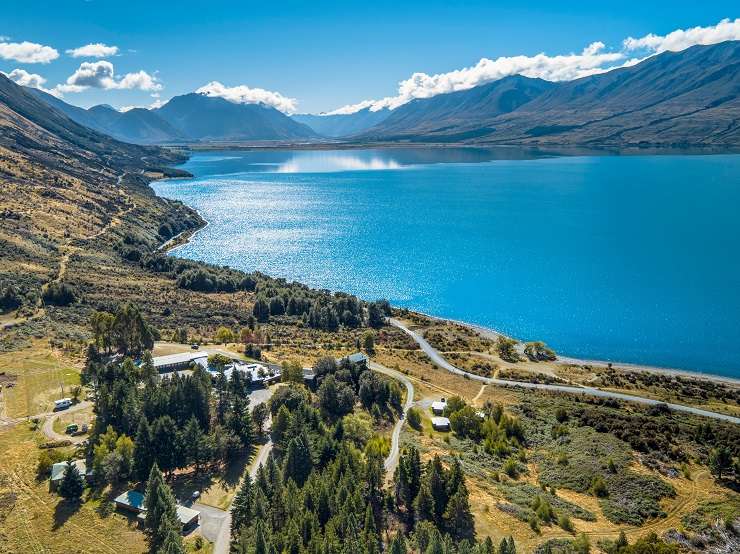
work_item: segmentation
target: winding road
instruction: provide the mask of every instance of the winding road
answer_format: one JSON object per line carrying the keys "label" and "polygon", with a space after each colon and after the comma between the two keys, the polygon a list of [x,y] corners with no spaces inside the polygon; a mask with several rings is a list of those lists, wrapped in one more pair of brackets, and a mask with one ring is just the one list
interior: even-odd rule
{"label": "winding road", "polygon": [[400,435],[408,410],[414,405],[414,387],[412,382],[407,376],[400,372],[386,367],[372,361],[367,365],[373,370],[382,373],[403,383],[406,388],[406,399],[403,408],[403,412],[393,429],[391,437],[391,448],[389,453],[384,462],[384,468],[386,472],[386,479],[391,478],[399,461],[400,449]]}
{"label": "winding road", "polygon": [[425,354],[431,359],[434,364],[452,373],[474,380],[493,385],[578,394],[589,395],[606,398],[610,398],[649,405],[664,405],[675,411],[693,414],[719,420],[740,424],[740,418],[689,406],[665,402],[653,399],[604,390],[586,386],[573,386],[523,382],[480,376],[458,368],[450,363],[419,334],[413,331],[392,317],[389,322],[394,326],[408,334],[420,347]]}

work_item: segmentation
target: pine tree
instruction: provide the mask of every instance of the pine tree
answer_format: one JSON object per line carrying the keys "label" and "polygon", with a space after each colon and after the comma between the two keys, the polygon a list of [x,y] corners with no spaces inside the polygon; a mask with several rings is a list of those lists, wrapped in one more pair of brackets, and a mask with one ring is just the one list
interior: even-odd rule
{"label": "pine tree", "polygon": [[417,521],[434,521],[436,512],[433,497],[430,490],[429,484],[426,480],[422,485],[415,500],[414,505],[415,514]]}
{"label": "pine tree", "polygon": [[182,453],[182,458],[185,466],[193,464],[199,459],[199,451],[203,438],[203,432],[195,416],[192,416],[180,434],[180,449]]}
{"label": "pine tree", "polygon": [[164,544],[165,539],[172,527],[180,534],[179,520],[177,516],[175,499],[169,486],[165,483],[161,472],[156,463],[152,467],[147,483],[144,501],[144,507],[146,511],[145,520],[145,531],[149,540],[150,552],[157,553]]}
{"label": "pine tree", "polygon": [[405,539],[400,531],[395,535],[390,544],[389,550],[389,554],[407,554],[407,549]]}
{"label": "pine tree", "polygon": [[239,536],[240,530],[244,527],[249,525],[252,519],[254,494],[251,478],[248,473],[245,476],[232,504],[232,520],[231,533],[233,539]]}
{"label": "pine tree", "polygon": [[475,534],[473,517],[470,510],[468,492],[464,482],[459,485],[457,492],[449,499],[444,515],[445,528],[450,535],[457,541],[465,539],[472,540]]}
{"label": "pine tree", "polygon": [[158,465],[164,471],[169,473],[176,468],[179,456],[177,427],[174,420],[170,416],[166,415],[156,419],[152,427],[153,447]]}
{"label": "pine tree", "polygon": [[83,493],[84,489],[84,482],[76,466],[75,466],[70,459],[67,463],[59,489],[59,492],[62,497],[68,500],[79,500]]}
{"label": "pine tree", "polygon": [[300,436],[291,440],[287,449],[283,471],[283,477],[285,481],[292,479],[300,487],[302,487],[309,475],[312,469],[312,462],[309,448],[305,441],[308,439],[304,436]]}
{"label": "pine tree", "polygon": [[429,489],[434,501],[434,521],[441,527],[443,514],[446,508],[448,499],[447,492],[447,485],[445,472],[440,459],[436,454],[433,459],[428,465],[426,478],[429,485]]}
{"label": "pine tree", "polygon": [[164,517],[156,533],[162,538],[162,544],[156,552],[156,554],[185,554],[186,552],[180,531],[178,522],[174,522],[167,518]]}

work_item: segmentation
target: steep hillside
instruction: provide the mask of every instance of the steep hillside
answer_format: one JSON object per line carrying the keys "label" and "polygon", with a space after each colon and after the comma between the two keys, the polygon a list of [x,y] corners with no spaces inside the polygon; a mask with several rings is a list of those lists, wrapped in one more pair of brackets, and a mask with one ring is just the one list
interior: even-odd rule
{"label": "steep hillside", "polygon": [[152,111],[192,140],[205,141],[272,141],[299,140],[316,138],[317,134],[308,127],[291,119],[281,112],[271,107],[259,104],[237,104],[218,97],[211,97],[200,94],[192,93],[172,98],[166,105]]}
{"label": "steep hillside", "polygon": [[369,129],[363,136],[395,140],[419,136],[421,140],[435,140],[439,137],[443,137],[447,140],[461,140],[490,132],[488,122],[501,115],[514,111],[555,86],[554,84],[540,79],[532,79],[518,75],[506,78],[468,90],[439,95],[426,99],[416,99],[392,111],[390,116],[374,128]]}
{"label": "steep hillside", "polygon": [[740,41],[730,41],[711,46],[696,46],[680,52],[667,52],[650,58],[637,65],[568,82],[544,84],[540,89],[521,88],[534,81],[523,77],[513,77],[471,89],[414,101],[397,109],[382,123],[358,136],[358,140],[386,141],[390,140],[516,144],[607,145],[740,145]]}
{"label": "steep hillside", "polygon": [[311,114],[299,114],[291,115],[292,119],[308,126],[321,136],[333,138],[345,137],[358,134],[380,123],[390,115],[391,111],[387,109],[372,111],[368,108],[350,114],[317,115]]}

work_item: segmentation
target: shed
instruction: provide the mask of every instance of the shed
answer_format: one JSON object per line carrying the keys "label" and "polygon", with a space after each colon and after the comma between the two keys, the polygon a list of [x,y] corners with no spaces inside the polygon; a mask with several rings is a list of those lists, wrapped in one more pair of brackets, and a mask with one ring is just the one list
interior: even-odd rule
{"label": "shed", "polygon": [[440,400],[442,401],[436,401],[432,403],[431,408],[432,411],[434,415],[436,415],[441,416],[444,412],[448,403],[444,400]]}
{"label": "shed", "polygon": [[360,364],[367,365],[368,359],[365,354],[361,352],[357,352],[347,356],[339,361],[347,360],[350,363],[355,365]]}
{"label": "shed", "polygon": [[205,368],[207,368],[208,353],[200,352],[185,352],[168,355],[155,357],[152,359],[155,369],[160,373],[169,373],[188,369],[194,363],[200,365]]}
{"label": "shed", "polygon": [[[64,476],[68,462],[64,461],[53,464],[50,479],[50,489],[53,491],[57,490]],[[72,462],[82,477],[89,481],[92,476],[92,470],[88,471],[85,460],[80,458],[79,460],[73,460]]]}
{"label": "shed", "polygon": [[[182,532],[185,533],[194,528],[199,524],[199,520],[200,512],[191,508],[177,504],[176,511],[178,519],[181,525]],[[137,515],[138,524],[143,526],[146,516],[146,511],[144,510]]]}
{"label": "shed", "polygon": [[450,431],[450,420],[445,417],[433,417],[431,420],[433,429],[437,431]]}
{"label": "shed", "polygon": [[130,490],[123,493],[114,499],[114,502],[117,508],[120,509],[138,514],[145,511],[144,504],[144,494],[135,490]]}

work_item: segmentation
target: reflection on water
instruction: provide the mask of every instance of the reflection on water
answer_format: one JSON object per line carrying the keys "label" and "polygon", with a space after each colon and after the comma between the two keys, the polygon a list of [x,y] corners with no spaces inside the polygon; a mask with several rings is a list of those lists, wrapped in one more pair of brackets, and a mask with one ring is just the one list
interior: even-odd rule
{"label": "reflection on water", "polygon": [[402,165],[391,157],[382,157],[375,155],[368,156],[352,152],[334,153],[315,151],[303,151],[295,154],[287,161],[278,165],[275,171],[279,173],[316,173],[346,171],[359,171],[376,170],[399,169]]}

